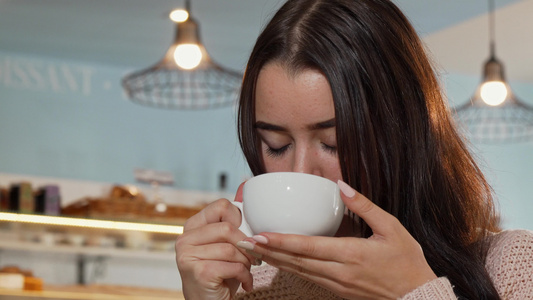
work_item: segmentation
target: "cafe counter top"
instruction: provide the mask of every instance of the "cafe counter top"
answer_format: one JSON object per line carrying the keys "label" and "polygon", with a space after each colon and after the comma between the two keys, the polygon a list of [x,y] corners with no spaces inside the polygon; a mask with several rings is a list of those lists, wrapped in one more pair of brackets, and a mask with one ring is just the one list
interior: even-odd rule
{"label": "cafe counter top", "polygon": [[184,299],[183,295],[181,291],[147,288],[107,285],[81,285],[59,286],[45,285],[42,291],[32,291],[12,289],[4,289],[0,288],[0,299],[5,300],[39,300],[43,299],[66,300],[90,300],[95,299],[118,300],[177,300]]}

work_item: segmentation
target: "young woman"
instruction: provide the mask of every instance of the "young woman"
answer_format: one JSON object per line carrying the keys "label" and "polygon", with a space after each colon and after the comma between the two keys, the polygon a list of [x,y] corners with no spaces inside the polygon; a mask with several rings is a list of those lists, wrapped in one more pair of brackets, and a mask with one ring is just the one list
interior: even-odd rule
{"label": "young woman", "polygon": [[[500,231],[490,188],[457,132],[432,68],[419,38],[406,18],[392,2],[387,0],[289,0],[276,14],[260,35],[250,57],[243,81],[239,110],[239,130],[241,146],[254,175],[277,171],[305,172],[329,178],[339,184],[348,212],[336,237],[315,237],[267,233],[248,238],[238,230],[241,218],[239,210],[225,199],[214,202],[186,223],[184,233],[176,242],[177,262],[186,299],[338,299],[457,299],[520,299],[533,294],[533,234],[528,231]],[[259,258],[268,264],[252,268]],[[239,189],[236,200],[241,201],[242,193]]]}

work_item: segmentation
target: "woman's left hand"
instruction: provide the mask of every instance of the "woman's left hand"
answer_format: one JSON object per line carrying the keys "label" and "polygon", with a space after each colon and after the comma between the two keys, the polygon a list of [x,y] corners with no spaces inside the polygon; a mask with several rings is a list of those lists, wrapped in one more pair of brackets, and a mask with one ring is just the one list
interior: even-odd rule
{"label": "woman's left hand", "polygon": [[383,210],[343,182],[339,182],[343,201],[347,208],[366,221],[373,231],[373,235],[368,238],[344,237],[340,238],[332,237],[319,237],[272,233],[262,233],[253,237],[254,246],[253,251],[262,256],[263,260],[271,265],[292,273],[326,288],[342,297],[352,299],[396,299],[429,281],[437,278],[425,259],[422,249],[418,243],[401,224],[396,218]]}

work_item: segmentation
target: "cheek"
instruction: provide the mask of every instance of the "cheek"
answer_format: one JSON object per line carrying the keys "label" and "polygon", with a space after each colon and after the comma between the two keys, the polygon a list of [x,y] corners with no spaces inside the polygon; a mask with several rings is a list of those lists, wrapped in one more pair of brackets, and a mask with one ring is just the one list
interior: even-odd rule
{"label": "cheek", "polygon": [[339,160],[337,155],[333,155],[329,153],[323,151],[319,151],[317,156],[317,160],[319,165],[321,176],[336,182],[339,180],[343,180]]}
{"label": "cheek", "polygon": [[324,177],[333,181],[333,182],[337,182],[339,180],[343,180],[339,162],[337,158],[330,158],[324,160],[324,164],[322,168],[322,173],[323,171],[322,177]]}

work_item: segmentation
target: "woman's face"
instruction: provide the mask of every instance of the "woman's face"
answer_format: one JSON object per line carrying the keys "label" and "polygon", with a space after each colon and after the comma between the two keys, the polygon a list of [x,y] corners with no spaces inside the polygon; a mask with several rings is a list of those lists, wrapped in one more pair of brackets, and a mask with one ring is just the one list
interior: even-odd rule
{"label": "woman's face", "polygon": [[316,70],[308,69],[291,76],[278,64],[271,63],[264,66],[258,77],[256,95],[256,120],[255,127],[261,140],[261,152],[266,172],[275,172],[286,171],[307,173],[321,176],[336,182],[342,178],[337,152],[337,147],[334,106],[330,86],[324,75]]}

